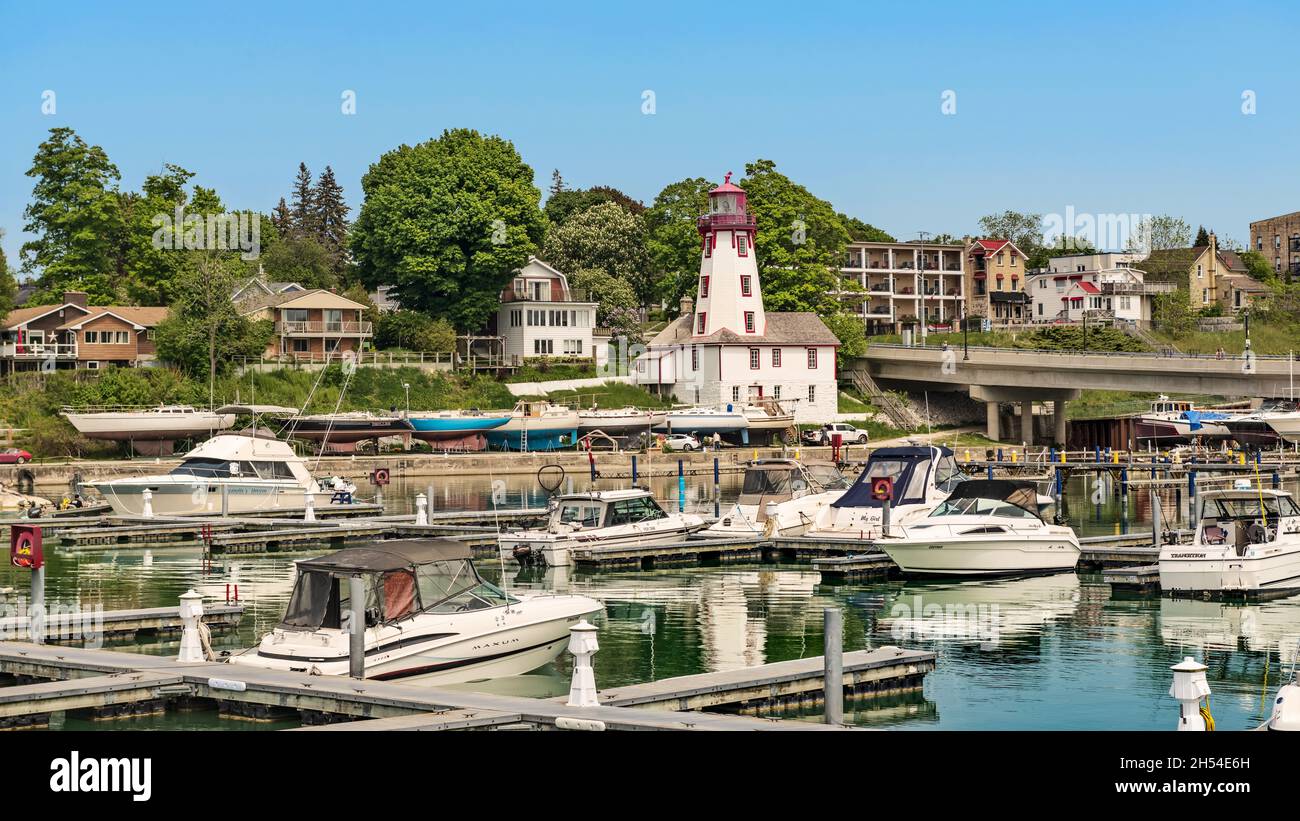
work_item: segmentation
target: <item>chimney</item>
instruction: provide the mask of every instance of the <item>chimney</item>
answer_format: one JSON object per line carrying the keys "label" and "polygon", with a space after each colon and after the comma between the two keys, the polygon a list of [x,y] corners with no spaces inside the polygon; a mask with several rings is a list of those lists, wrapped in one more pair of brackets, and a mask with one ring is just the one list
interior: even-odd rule
{"label": "chimney", "polygon": [[693,314],[694,302],[690,296],[684,296],[680,302],[680,310],[682,316],[689,316]]}
{"label": "chimney", "polygon": [[64,291],[64,304],[72,304],[84,308],[88,308],[88,297],[85,292],[77,291]]}

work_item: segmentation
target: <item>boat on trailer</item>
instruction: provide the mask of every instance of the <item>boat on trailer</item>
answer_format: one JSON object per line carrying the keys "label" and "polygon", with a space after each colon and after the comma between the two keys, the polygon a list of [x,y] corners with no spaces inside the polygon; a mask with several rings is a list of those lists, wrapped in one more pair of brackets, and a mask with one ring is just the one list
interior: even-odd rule
{"label": "boat on trailer", "polygon": [[89,409],[79,410],[65,407],[61,413],[78,432],[91,439],[128,443],[139,453],[151,455],[171,454],[171,442],[209,436],[233,427],[237,416],[223,408],[213,411],[186,405],[161,405],[155,408],[142,409],[136,408]]}
{"label": "boat on trailer", "polygon": [[454,440],[461,440],[502,427],[510,421],[509,412],[484,412],[476,410],[446,410],[442,411],[408,414],[407,419],[412,427],[412,436],[426,442],[444,442]]}
{"label": "boat on trailer", "polygon": [[662,411],[643,410],[633,407],[626,407],[617,409],[608,409],[592,408],[578,412],[579,429],[583,434],[598,431],[611,435],[623,435],[650,432],[655,426],[662,425],[666,418],[666,413]]}
{"label": "boat on trailer", "polygon": [[792,459],[761,459],[747,463],[738,500],[720,519],[705,530],[704,534],[711,537],[736,537],[762,534],[776,536],[801,536],[811,527],[822,509],[841,497],[850,484],[832,462],[803,462]]}
{"label": "boat on trailer", "polygon": [[577,412],[569,408],[542,401],[521,401],[510,411],[502,414],[508,416],[508,421],[503,425],[484,431],[490,447],[518,451],[548,451],[573,446],[578,440],[579,417]]}
{"label": "boat on trailer", "polygon": [[1192,544],[1170,544],[1161,546],[1158,564],[1161,590],[1176,595],[1200,595],[1223,598],[1268,598],[1300,592],[1300,508],[1287,491],[1256,487],[1239,487],[1228,490],[1204,491],[1198,499],[1198,521]]}
{"label": "boat on trailer", "polygon": [[285,420],[288,426],[288,435],[292,438],[336,444],[350,444],[392,436],[404,436],[414,433],[410,422],[394,414],[385,415],[362,411],[354,411],[335,414],[323,414],[295,416]]}
{"label": "boat on trailer", "polygon": [[1034,483],[1028,481],[973,479],[958,484],[947,498],[925,517],[894,529],[876,543],[907,576],[1005,576],[1047,574],[1074,570],[1081,552],[1077,536],[1069,526],[1051,524],[1040,518],[1041,500]]}
{"label": "boat on trailer", "polygon": [[231,664],[341,677],[349,674],[352,607],[349,579],[360,575],[365,589],[364,659],[366,679],[440,685],[523,674],[554,660],[567,645],[572,625],[603,611],[602,603],[584,596],[545,594],[517,597],[480,578],[466,544],[448,539],[402,539],[376,542],[297,563],[297,579],[282,621],[253,649],[227,658]]}

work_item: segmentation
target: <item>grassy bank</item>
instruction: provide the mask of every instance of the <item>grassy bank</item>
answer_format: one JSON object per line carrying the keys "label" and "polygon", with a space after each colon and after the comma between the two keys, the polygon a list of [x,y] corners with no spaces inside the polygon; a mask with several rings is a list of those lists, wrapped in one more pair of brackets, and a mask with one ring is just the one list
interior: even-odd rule
{"label": "grassy bank", "polygon": [[[1244,351],[1245,334],[1244,330],[1220,332],[1207,332],[1195,331],[1176,336],[1158,330],[1152,332],[1154,337],[1186,353],[1214,354],[1220,346],[1229,354],[1239,354]],[[1259,355],[1285,355],[1294,351],[1300,351],[1300,339],[1293,328],[1257,323],[1252,323],[1251,332],[1252,349]]]}
{"label": "grassy bank", "polygon": [[582,408],[596,407],[607,408],[635,407],[642,408],[666,408],[675,404],[671,398],[663,399],[639,386],[616,382],[607,382],[597,387],[549,392],[546,397],[549,401],[562,404],[568,404]]}

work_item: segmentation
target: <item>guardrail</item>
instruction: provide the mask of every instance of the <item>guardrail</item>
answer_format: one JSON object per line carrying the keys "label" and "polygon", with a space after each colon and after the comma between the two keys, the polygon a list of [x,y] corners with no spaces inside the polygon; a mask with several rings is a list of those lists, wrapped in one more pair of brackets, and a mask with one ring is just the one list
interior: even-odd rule
{"label": "guardrail", "polygon": [[[1001,355],[1044,354],[1079,356],[1167,359],[1185,359],[1227,361],[1240,361],[1242,354],[1225,354],[1222,358],[1213,353],[1194,353],[1174,351],[1127,352],[1069,349],[1007,348],[990,346],[964,345],[948,341],[951,350],[994,353]],[[927,350],[941,352],[941,345],[915,345],[909,346],[896,343],[882,343],[870,342],[867,349],[869,355],[871,350],[883,348],[903,350]],[[1255,360],[1286,361],[1290,359],[1300,362],[1300,350],[1294,356],[1253,354]]]}
{"label": "guardrail", "polygon": [[0,346],[0,356],[18,359],[34,359],[50,357],[76,359],[78,349],[76,343],[7,343]]}
{"label": "guardrail", "polygon": [[322,321],[283,321],[275,323],[275,332],[280,335],[309,334],[372,335],[372,322],[342,321],[336,322]]}

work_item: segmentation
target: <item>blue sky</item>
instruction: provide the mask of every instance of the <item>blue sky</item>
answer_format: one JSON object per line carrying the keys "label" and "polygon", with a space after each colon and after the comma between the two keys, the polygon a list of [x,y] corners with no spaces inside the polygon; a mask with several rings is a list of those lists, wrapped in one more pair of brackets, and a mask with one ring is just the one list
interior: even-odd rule
{"label": "blue sky", "polygon": [[[228,206],[268,210],[288,191],[299,160],[315,171],[332,164],[354,209],[360,205],[360,175],[388,148],[437,136],[446,127],[470,127],[511,138],[544,190],[554,167],[574,186],[611,184],[648,203],[665,184],[693,175],[715,178],[761,156],[842,210],[908,239],[918,231],[972,233],[980,215],[1007,209],[1065,213],[1170,213],[1245,242],[1249,220],[1300,209],[1300,166],[1293,152],[1300,119],[1294,58],[1300,10],[1284,3],[1087,3],[1063,11],[1044,3],[560,3],[410,3],[140,4],[0,2],[0,225],[9,262],[15,263],[31,180],[23,175],[49,127],[65,125],[106,150],[131,188],[169,161],[197,172],[195,182],[216,188]],[[357,114],[339,113],[343,90],[356,91]],[[57,114],[41,114],[42,91],[56,92]],[[941,94],[956,91],[956,115],[941,113]],[[1257,114],[1242,114],[1242,93],[1256,94]],[[641,114],[644,90],[655,92],[656,113]]]}

